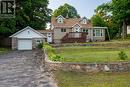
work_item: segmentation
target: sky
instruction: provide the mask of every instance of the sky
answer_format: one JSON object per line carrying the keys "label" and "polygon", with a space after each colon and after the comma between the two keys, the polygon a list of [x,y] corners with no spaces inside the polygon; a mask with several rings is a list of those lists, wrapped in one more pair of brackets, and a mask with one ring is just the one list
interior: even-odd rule
{"label": "sky", "polygon": [[73,6],[77,9],[77,11],[80,15],[82,17],[86,16],[87,18],[91,18],[94,14],[94,10],[95,10],[97,6],[101,5],[101,4],[112,0],[49,0],[49,6],[48,7],[54,11],[56,9],[61,5],[65,5],[63,4],[67,3]]}

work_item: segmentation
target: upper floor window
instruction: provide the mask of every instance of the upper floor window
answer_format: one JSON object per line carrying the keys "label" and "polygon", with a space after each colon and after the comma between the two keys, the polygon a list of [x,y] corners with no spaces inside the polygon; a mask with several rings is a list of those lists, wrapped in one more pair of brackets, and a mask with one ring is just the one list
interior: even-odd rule
{"label": "upper floor window", "polygon": [[61,31],[62,32],[66,32],[66,29],[62,28]]}
{"label": "upper floor window", "polygon": [[57,19],[57,23],[63,23],[65,18],[61,15],[60,15],[55,19]]}
{"label": "upper floor window", "polygon": [[58,23],[63,23],[63,20],[60,16],[57,20]]}
{"label": "upper floor window", "polygon": [[83,24],[87,24],[87,20],[85,19],[83,19],[82,22]]}

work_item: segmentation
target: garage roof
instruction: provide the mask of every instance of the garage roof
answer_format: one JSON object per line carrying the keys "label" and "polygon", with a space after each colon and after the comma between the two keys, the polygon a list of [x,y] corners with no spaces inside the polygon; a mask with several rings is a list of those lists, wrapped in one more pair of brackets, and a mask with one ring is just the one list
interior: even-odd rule
{"label": "garage roof", "polygon": [[28,29],[36,33],[42,37],[44,38],[48,38],[39,32],[35,30],[29,26],[28,26],[23,29],[17,32],[10,36],[10,37],[14,37]]}

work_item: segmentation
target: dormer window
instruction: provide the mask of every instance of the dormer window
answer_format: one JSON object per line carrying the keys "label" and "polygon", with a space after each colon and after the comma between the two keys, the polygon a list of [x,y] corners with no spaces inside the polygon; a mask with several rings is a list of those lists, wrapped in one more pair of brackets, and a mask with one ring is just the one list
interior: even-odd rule
{"label": "dormer window", "polygon": [[82,25],[83,24],[87,24],[87,18],[85,17],[84,16],[81,20]]}
{"label": "dormer window", "polygon": [[83,19],[82,23],[85,24],[87,24],[87,20],[85,19]]}
{"label": "dormer window", "polygon": [[58,23],[63,23],[63,20],[60,16],[57,20]]}
{"label": "dormer window", "polygon": [[57,23],[63,23],[65,18],[61,15],[56,18],[57,19]]}

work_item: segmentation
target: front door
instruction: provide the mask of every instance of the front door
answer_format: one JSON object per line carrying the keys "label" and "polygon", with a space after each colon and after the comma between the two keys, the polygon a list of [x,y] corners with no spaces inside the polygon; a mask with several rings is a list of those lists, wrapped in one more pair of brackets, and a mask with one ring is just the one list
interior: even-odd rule
{"label": "front door", "polygon": [[47,38],[47,42],[52,43],[52,34],[50,33],[48,33]]}

